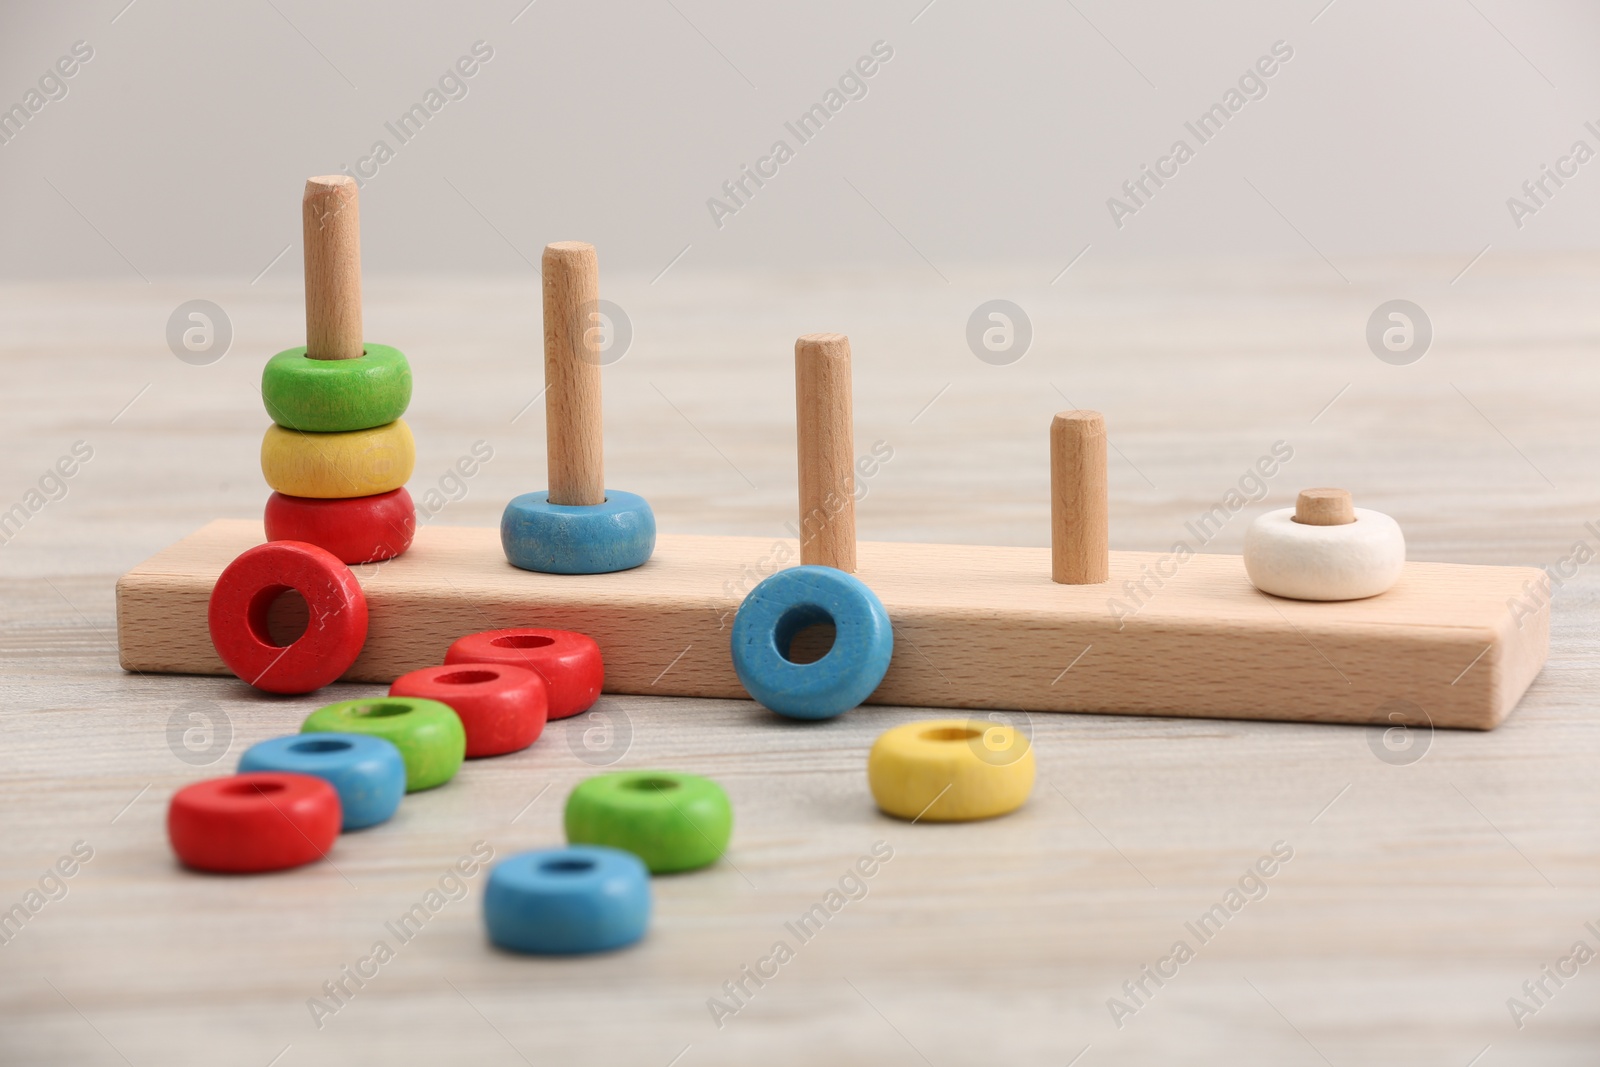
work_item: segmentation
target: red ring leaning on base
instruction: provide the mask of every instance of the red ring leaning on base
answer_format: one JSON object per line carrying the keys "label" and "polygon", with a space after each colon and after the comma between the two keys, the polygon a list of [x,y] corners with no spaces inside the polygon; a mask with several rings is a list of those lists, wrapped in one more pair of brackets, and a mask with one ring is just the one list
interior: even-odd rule
{"label": "red ring leaning on base", "polygon": [[574,716],[590,708],[601,693],[604,673],[599,645],[589,636],[575,632],[543,628],[507,628],[479,633],[460,638],[451,645],[445,656],[445,664],[501,664],[535,670],[545,679],[548,693],[548,718],[552,720]]}
{"label": "red ring leaning on base", "polygon": [[[289,694],[308,693],[333,681],[345,672],[359,655],[367,635],[368,613],[365,595],[349,568],[324,549],[302,542],[278,540],[246,550],[224,569],[213,589],[208,606],[208,624],[212,643],[226,666],[241,679],[264,691]],[[287,647],[273,644],[268,634],[267,616],[274,599],[293,588],[306,602],[310,619],[305,633]]]}
{"label": "red ring leaning on base", "polygon": [[476,758],[503,754],[529,747],[540,735],[546,722],[548,703],[545,679],[535,671],[504,664],[450,664],[414,670],[395,680],[389,691],[390,696],[421,697],[444,703],[455,711],[462,723],[466,737],[465,757]]}
{"label": "red ring leaning on base", "polygon": [[370,563],[397,557],[409,548],[414,537],[416,521],[414,503],[406,489],[401,487],[382,494],[340,499],[326,499],[297,497],[275,492],[269,497],[264,510],[264,525],[268,541],[301,541],[323,548],[347,564]]}
{"label": "red ring leaning on base", "polygon": [[333,785],[321,778],[295,773],[255,772],[197,782],[176,792],[169,805],[167,821],[169,840],[179,859],[189,867],[212,872],[245,873],[278,870],[299,866],[322,858],[333,845],[342,824],[341,804]]}

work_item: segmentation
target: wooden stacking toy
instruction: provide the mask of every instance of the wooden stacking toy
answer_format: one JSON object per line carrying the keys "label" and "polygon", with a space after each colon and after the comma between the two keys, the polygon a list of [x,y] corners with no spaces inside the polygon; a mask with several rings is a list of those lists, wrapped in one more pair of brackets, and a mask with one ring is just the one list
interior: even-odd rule
{"label": "wooden stacking toy", "polygon": [[335,842],[342,820],[339,794],[321,777],[295,773],[255,772],[197,782],[178,791],[169,802],[167,821],[168,838],[176,855],[187,866],[198,870],[227,873],[255,873],[296,867],[323,858]]}
{"label": "wooden stacking toy", "polygon": [[537,627],[515,627],[472,634],[455,640],[446,651],[446,665],[483,664],[519,667],[537,672],[545,680],[549,720],[568,718],[588,710],[601,694],[604,677],[604,667],[599,645],[587,634]]}
{"label": "wooden stacking toy", "polygon": [[353,178],[336,175],[308,179],[302,205],[304,245],[307,344],[278,353],[264,367],[260,391],[272,422],[262,442],[261,471],[274,491],[264,511],[267,539],[308,542],[328,550],[346,564],[373,562],[398,556],[410,546],[415,531],[415,509],[404,485],[414,468],[414,441],[402,416],[410,400],[413,378],[405,356],[395,348],[364,342],[362,328],[358,192]]}
{"label": "wooden stacking toy", "polygon": [[938,822],[986,819],[1011,812],[1025,803],[1035,781],[1035,761],[1030,740],[1012,726],[982,720],[942,719],[908,723],[885,732],[876,740],[868,756],[868,781],[876,803],[885,813],[909,820]]}
{"label": "wooden stacking toy", "polygon": [[483,913],[489,939],[497,946],[515,952],[545,955],[576,955],[616,949],[640,940],[647,930],[651,908],[650,876],[643,862],[630,852],[602,846],[576,845],[565,848],[523,852],[500,861],[491,870],[483,897]]}
{"label": "wooden stacking toy", "polygon": [[1359,600],[1387,592],[1400,579],[1405,566],[1406,544],[1400,526],[1387,514],[1353,507],[1351,495],[1344,489],[1311,489],[1300,492],[1295,508],[1278,509],[1257,517],[1247,530],[1243,552],[1244,565],[1252,583],[1263,592],[1287,598],[1315,601]]}
{"label": "wooden stacking toy", "polygon": [[595,327],[598,313],[598,265],[594,246],[579,241],[548,244],[542,257],[546,416],[549,489],[517,496],[506,506],[499,529],[505,558],[523,570],[560,574],[601,574],[639,567],[651,557],[657,531],[653,513],[642,497],[604,487],[600,354]]}
{"label": "wooden stacking toy", "polygon": [[726,849],[731,836],[733,813],[728,797],[718,784],[703,777],[673,772],[645,770],[603,774],[586,779],[570,792],[564,811],[565,831],[569,844],[604,845],[625,850],[639,857],[652,874],[686,871],[714,864]]}
{"label": "wooden stacking toy", "polygon": [[360,734],[328,733],[310,737],[300,734],[270,739],[251,746],[240,757],[237,773],[274,772],[308,775],[326,780],[337,792],[342,813],[341,831],[359,830],[391,819],[405,793],[406,771],[402,755],[395,745],[380,737]]}
{"label": "wooden stacking toy", "polygon": [[520,667],[500,664],[446,665],[422,668],[403,675],[390,686],[390,696],[423,698],[441,703],[453,709],[461,721],[465,737],[465,758],[478,758],[505,754],[527,748],[539,737],[547,721],[548,699],[545,679],[540,673]]}
{"label": "wooden stacking toy", "polygon": [[393,744],[400,752],[406,769],[406,792],[414,792],[439,786],[449,781],[458,771],[465,755],[466,737],[461,720],[451,708],[437,701],[423,698],[391,697],[342,701],[316,710],[303,721],[301,734],[361,734],[383,738]]}

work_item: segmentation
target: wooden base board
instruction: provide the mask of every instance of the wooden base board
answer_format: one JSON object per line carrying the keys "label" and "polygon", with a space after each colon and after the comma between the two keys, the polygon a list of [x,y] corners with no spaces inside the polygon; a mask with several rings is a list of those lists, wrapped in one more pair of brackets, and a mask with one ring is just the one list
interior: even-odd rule
{"label": "wooden base board", "polygon": [[[904,706],[1085,712],[1350,723],[1389,723],[1415,705],[1438,727],[1493,728],[1508,714],[1547,660],[1549,625],[1547,603],[1529,615],[1512,609],[1536,569],[1410,562],[1396,588],[1368,600],[1317,604],[1270,597],[1251,587],[1238,556],[1199,554],[1181,563],[1158,553],[1112,552],[1110,582],[1090,587],[1054,584],[1049,549],[861,542],[857,573],[883,600],[895,627],[894,659],[870,702]],[[793,543],[748,537],[662,535],[652,561],[633,571],[595,576],[554,576],[521,571],[505,562],[495,529],[426,526],[401,559],[353,568],[368,597],[371,622],[366,646],[344,680],[387,683],[408,670],[439,663],[451,641],[470,632],[525,624],[571,629],[594,635],[604,651],[607,692],[744,699],[728,653],[731,622],[742,596],[763,574],[797,559]],[[219,572],[239,553],[264,539],[260,522],[220,519],[140,565],[117,582],[118,639],[123,668],[143,672],[227,674],[208,639],[208,597]],[[1109,603],[1114,599],[1138,610],[1117,619]]]}

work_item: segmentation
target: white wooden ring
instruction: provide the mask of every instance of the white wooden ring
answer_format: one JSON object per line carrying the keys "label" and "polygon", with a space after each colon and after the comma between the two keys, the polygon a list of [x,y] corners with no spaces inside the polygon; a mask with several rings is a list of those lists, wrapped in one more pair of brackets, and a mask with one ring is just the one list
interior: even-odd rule
{"label": "white wooden ring", "polygon": [[1294,521],[1295,508],[1282,508],[1256,517],[1245,534],[1243,561],[1250,580],[1260,591],[1287,598],[1320,601],[1361,599],[1385,592],[1399,580],[1405,561],[1405,541],[1399,525],[1385,513],[1355,508],[1356,521],[1339,525],[1310,525]]}

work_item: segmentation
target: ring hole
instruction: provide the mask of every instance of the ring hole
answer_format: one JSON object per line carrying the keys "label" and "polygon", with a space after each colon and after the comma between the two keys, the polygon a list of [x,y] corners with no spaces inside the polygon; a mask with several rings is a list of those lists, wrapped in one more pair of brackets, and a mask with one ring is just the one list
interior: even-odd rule
{"label": "ring hole", "polygon": [[350,708],[349,713],[358,717],[379,718],[392,717],[407,714],[413,710],[412,706],[406,704],[385,702],[356,705]]}
{"label": "ring hole", "polygon": [[225,794],[235,796],[266,796],[284,791],[285,786],[278,782],[245,782],[230,784],[222,790]]}
{"label": "ring hole", "polygon": [[642,778],[630,780],[625,783],[625,788],[638,791],[660,792],[678,789],[680,784],[675,780],[664,778]]}
{"label": "ring hole", "polygon": [[835,621],[831,614],[818,605],[802,604],[789,608],[779,619],[774,635],[775,646],[786,661],[799,665],[814,663],[825,657],[832,649],[837,638]]}
{"label": "ring hole", "polygon": [[309,627],[310,609],[303,595],[295,588],[275,584],[259,590],[251,600],[247,613],[248,625],[254,637],[265,644],[280,648],[288,647],[300,639]]}
{"label": "ring hole", "polygon": [[348,741],[333,739],[318,739],[298,742],[290,746],[291,751],[302,754],[324,754],[349,750],[354,746]]}
{"label": "ring hole", "polygon": [[969,741],[983,736],[982,731],[967,727],[942,727],[925,731],[920,735],[923,740],[948,742],[961,741]]}
{"label": "ring hole", "polygon": [[495,681],[500,678],[500,673],[490,670],[477,669],[453,672],[436,677],[435,682],[448,685],[470,685],[481,684]]}
{"label": "ring hole", "polygon": [[564,858],[546,861],[540,864],[539,870],[546,874],[569,875],[585,873],[594,869],[595,865],[594,861],[588,859],[574,858]]}
{"label": "ring hole", "polygon": [[554,639],[546,636],[529,634],[511,634],[492,639],[490,645],[502,648],[525,649],[546,647],[555,643]]}

